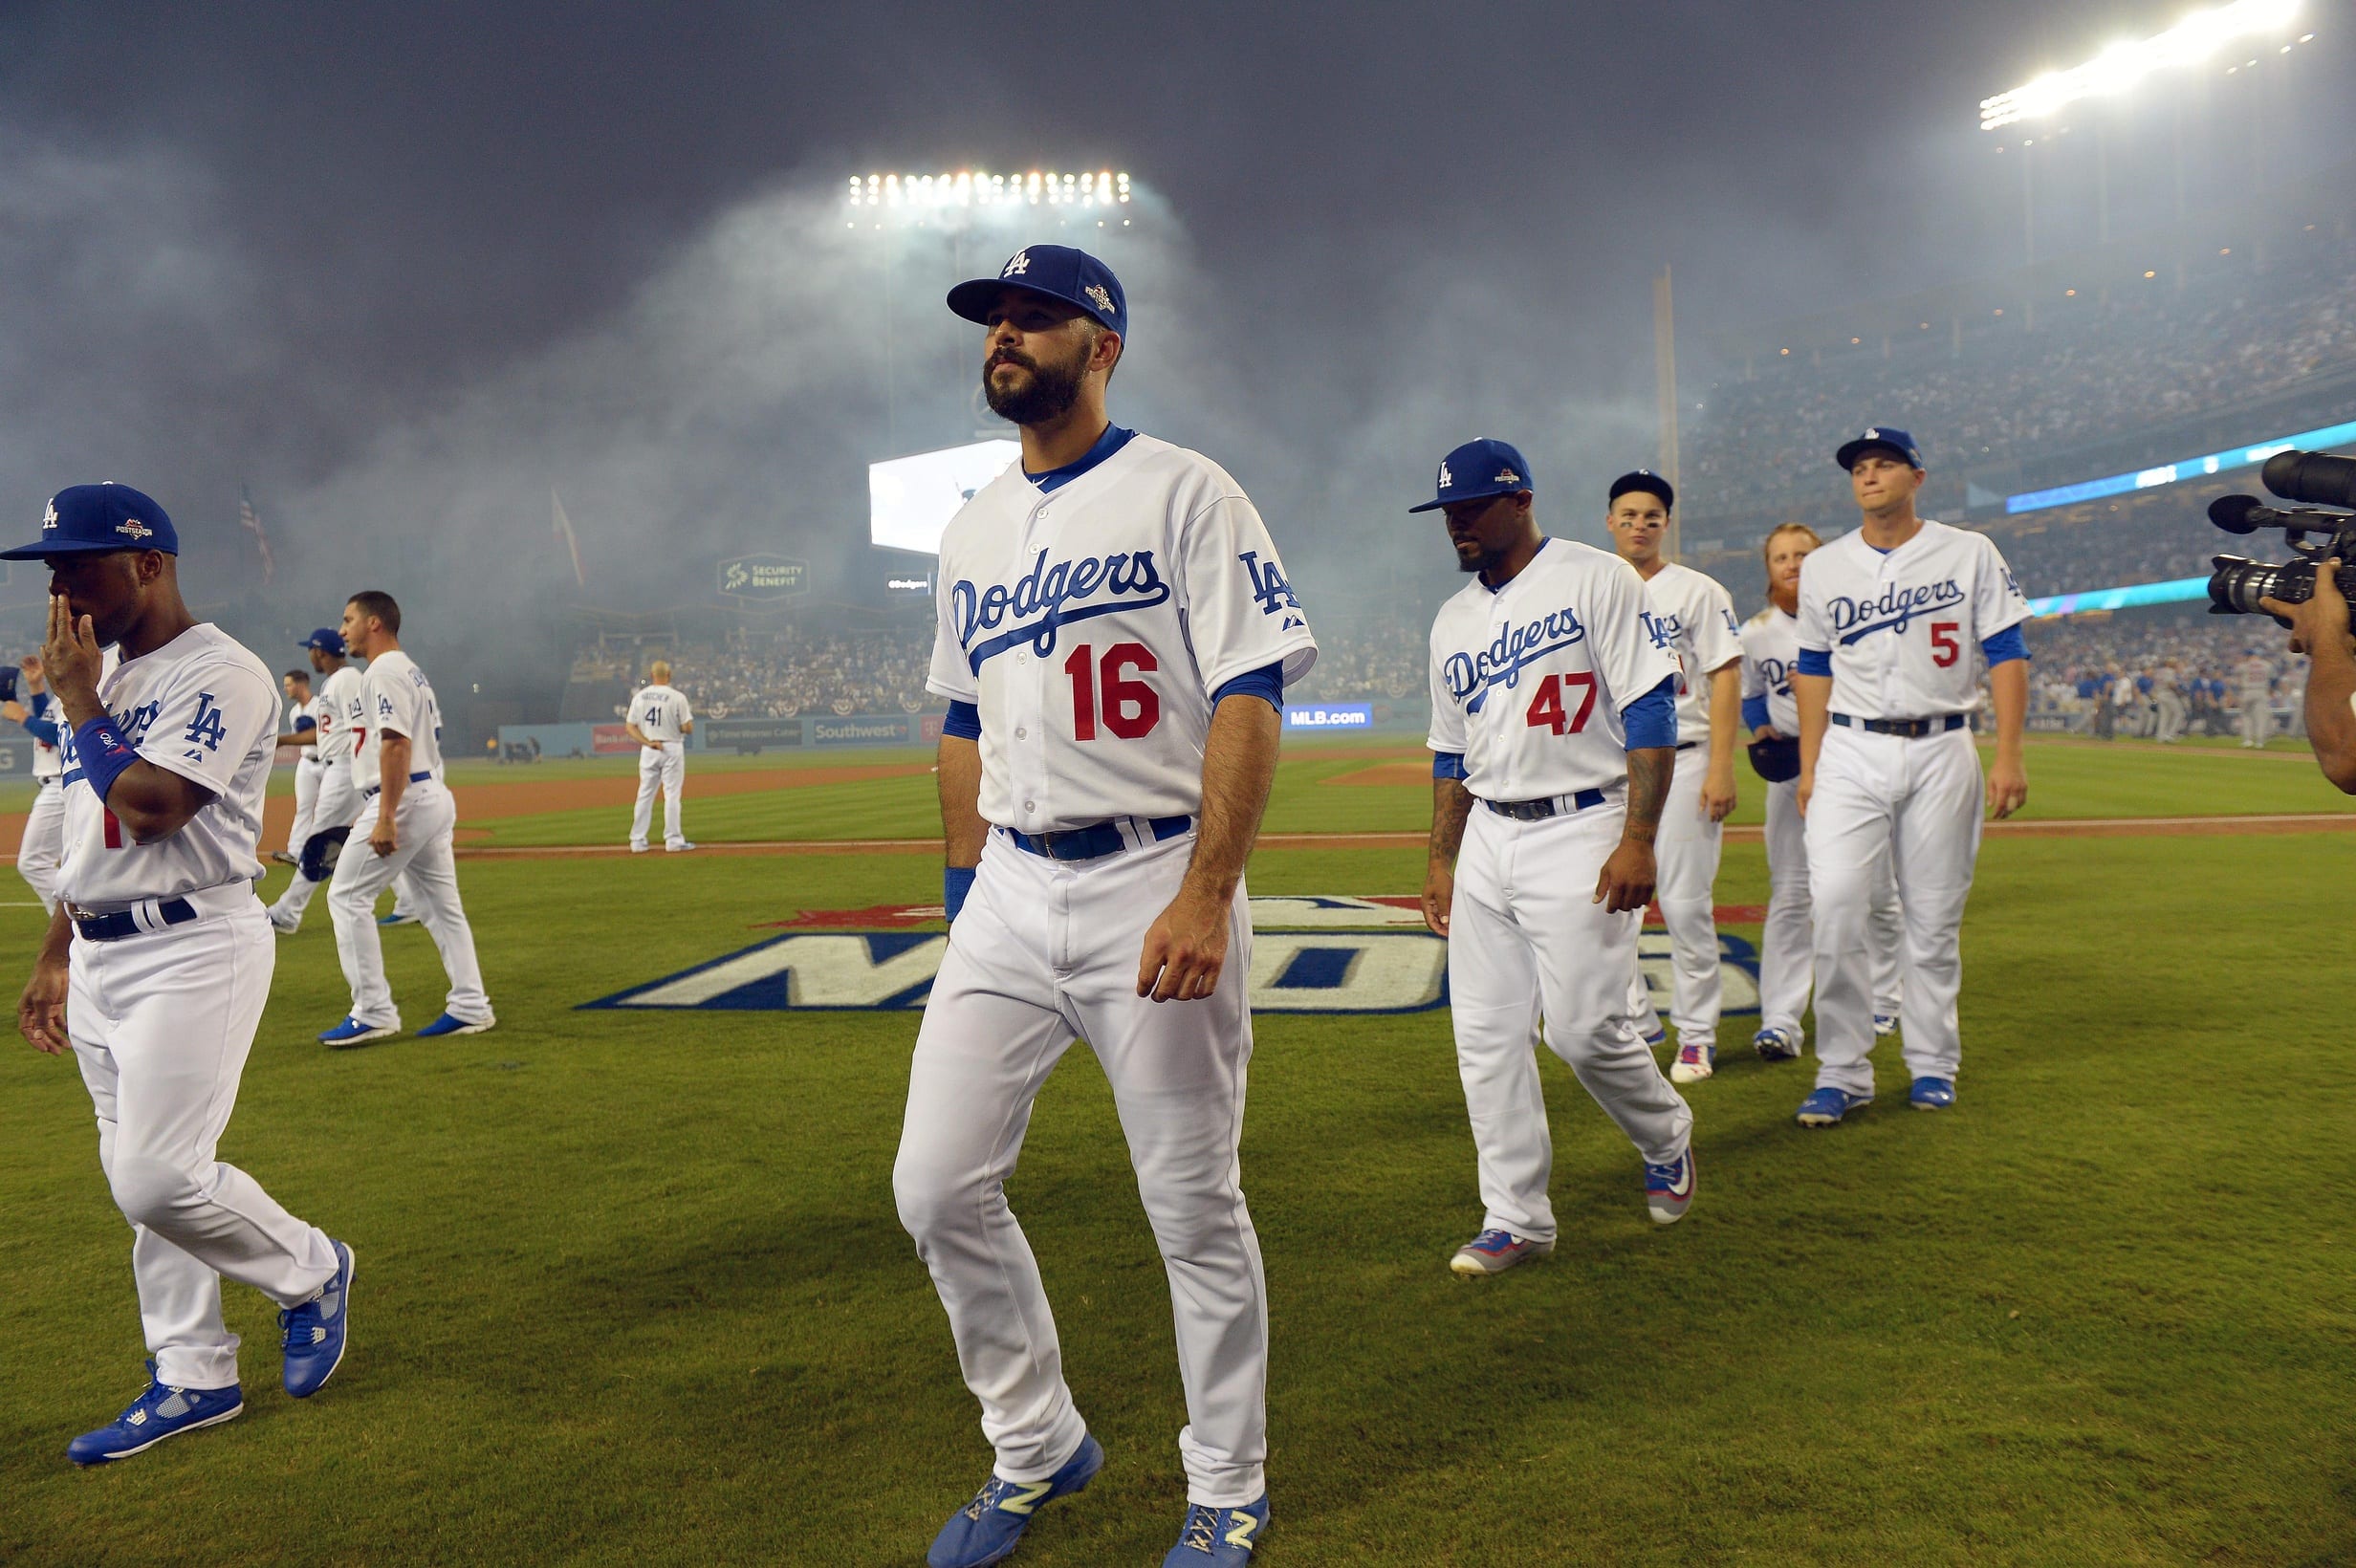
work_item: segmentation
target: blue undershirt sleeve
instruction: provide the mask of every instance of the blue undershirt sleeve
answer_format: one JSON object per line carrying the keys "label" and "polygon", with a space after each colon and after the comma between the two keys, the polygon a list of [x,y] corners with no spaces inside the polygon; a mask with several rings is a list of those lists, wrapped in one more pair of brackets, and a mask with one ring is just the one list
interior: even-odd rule
{"label": "blue undershirt sleeve", "polygon": [[59,725],[54,720],[42,717],[36,714],[22,721],[22,728],[39,743],[54,747],[57,745],[60,731]]}
{"label": "blue undershirt sleeve", "polygon": [[1807,676],[1830,678],[1832,674],[1829,650],[1803,648],[1799,649],[1797,672]]}
{"label": "blue undershirt sleeve", "polygon": [[1988,664],[1993,667],[2002,663],[2014,660],[2027,661],[2029,657],[2021,628],[2018,623],[1998,632],[1983,641],[1981,645]]}
{"label": "blue undershirt sleeve", "polygon": [[1432,776],[1435,780],[1448,779],[1464,780],[1468,775],[1463,753],[1450,752],[1436,752],[1433,757]]}
{"label": "blue undershirt sleeve", "polygon": [[971,740],[978,740],[981,733],[977,704],[951,700],[949,704],[943,726],[943,734]]}
{"label": "blue undershirt sleeve", "polygon": [[1755,730],[1771,723],[1767,700],[1764,696],[1743,698],[1741,706],[1741,721],[1745,730]]}
{"label": "blue undershirt sleeve", "polygon": [[1626,750],[1673,748],[1677,741],[1677,721],[1674,697],[1676,676],[1669,676],[1623,709]]}
{"label": "blue undershirt sleeve", "polygon": [[316,729],[316,721],[311,717],[307,715],[296,718],[293,732],[299,733],[311,732]]}
{"label": "blue undershirt sleeve", "polygon": [[1282,662],[1278,661],[1234,677],[1211,694],[1213,708],[1229,696],[1245,695],[1260,697],[1281,712],[1282,703]]}

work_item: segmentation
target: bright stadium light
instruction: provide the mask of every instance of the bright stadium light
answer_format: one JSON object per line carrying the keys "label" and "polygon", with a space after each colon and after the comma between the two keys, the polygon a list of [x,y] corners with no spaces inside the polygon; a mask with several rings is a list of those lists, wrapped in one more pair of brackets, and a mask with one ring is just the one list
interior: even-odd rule
{"label": "bright stadium light", "polygon": [[2031,119],[2048,117],[2067,105],[2085,98],[2122,94],[2158,71],[2200,65],[2224,46],[2238,39],[2278,32],[2294,22],[2301,0],[2236,0],[2220,8],[2195,12],[2163,33],[2142,41],[2114,43],[2091,60],[2073,69],[2046,74],[2022,86],[1981,101],[1981,129],[1995,130]]}
{"label": "bright stadium light", "polygon": [[932,174],[873,173],[847,179],[847,206],[857,208],[894,208],[922,212],[947,209],[1011,208],[1043,206],[1113,208],[1132,202],[1130,175],[1107,169],[1085,171],[1033,170],[1010,174],[974,169]]}

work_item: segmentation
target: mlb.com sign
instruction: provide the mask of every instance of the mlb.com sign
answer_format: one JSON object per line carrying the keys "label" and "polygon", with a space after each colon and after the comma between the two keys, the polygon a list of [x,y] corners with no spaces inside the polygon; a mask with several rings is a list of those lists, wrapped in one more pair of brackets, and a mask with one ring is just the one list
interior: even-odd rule
{"label": "mlb.com sign", "polygon": [[1358,704],[1335,704],[1331,705],[1288,705],[1284,710],[1284,729],[1295,730],[1369,729],[1374,722],[1371,705]]}
{"label": "mlb.com sign", "polygon": [[[914,928],[841,930],[842,924],[901,926],[938,923],[942,909],[919,905],[807,915],[787,933],[686,970],[581,1005],[589,1010],[902,1011],[922,1009],[948,947],[948,934]],[[1259,897],[1251,901],[1254,933],[1248,980],[1253,1010],[1272,1013],[1398,1013],[1435,1010],[1447,1002],[1447,945],[1425,929],[1415,897]],[[1721,932],[1725,1013],[1756,1011],[1756,951],[1743,938]],[[1666,1008],[1670,978],[1670,942],[1665,930],[1649,929],[1640,938],[1640,964],[1658,1004]]]}

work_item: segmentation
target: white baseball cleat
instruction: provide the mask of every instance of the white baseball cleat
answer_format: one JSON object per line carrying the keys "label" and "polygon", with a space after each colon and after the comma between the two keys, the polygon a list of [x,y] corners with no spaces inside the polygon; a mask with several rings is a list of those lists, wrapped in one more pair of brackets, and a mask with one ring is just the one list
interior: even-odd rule
{"label": "white baseball cleat", "polygon": [[648,843],[633,841],[629,845],[629,851],[634,854],[644,854],[649,851]]}
{"label": "white baseball cleat", "polygon": [[695,850],[698,846],[694,843],[684,839],[673,843],[666,843],[665,850],[670,853],[677,853]]}
{"label": "white baseball cleat", "polygon": [[1531,1258],[1549,1256],[1556,1243],[1521,1237],[1501,1229],[1488,1229],[1453,1254],[1450,1265],[1452,1272],[1463,1276],[1485,1276],[1503,1273]]}
{"label": "white baseball cleat", "polygon": [[1689,1083],[1712,1078],[1714,1070],[1714,1043],[1681,1043],[1675,1061],[1670,1068],[1669,1077],[1672,1082]]}
{"label": "white baseball cleat", "polygon": [[1656,1225],[1670,1225],[1682,1218],[1690,1207],[1696,1187],[1696,1162],[1691,1147],[1676,1160],[1665,1165],[1646,1165],[1646,1187],[1649,1216]]}

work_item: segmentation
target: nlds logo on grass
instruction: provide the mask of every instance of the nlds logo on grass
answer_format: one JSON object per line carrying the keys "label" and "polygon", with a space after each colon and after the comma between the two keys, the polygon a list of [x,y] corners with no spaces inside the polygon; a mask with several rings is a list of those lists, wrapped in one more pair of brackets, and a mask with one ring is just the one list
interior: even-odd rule
{"label": "nlds logo on grass", "polygon": [[[842,926],[931,925],[942,918],[939,907],[916,905],[805,915],[785,934],[686,970],[580,1005],[587,1010],[837,1011],[911,1011],[923,1008],[949,945],[945,932],[914,929],[842,929]],[[1414,896],[1255,898],[1251,901],[1254,934],[1249,978],[1251,1006],[1255,1013],[1358,1014],[1419,1013],[1447,1003],[1447,945],[1426,929]],[[1725,1013],[1756,1011],[1756,952],[1747,941],[1721,931]],[[1659,1006],[1667,1007],[1672,947],[1667,931],[1653,927],[1640,938],[1640,962]]]}

